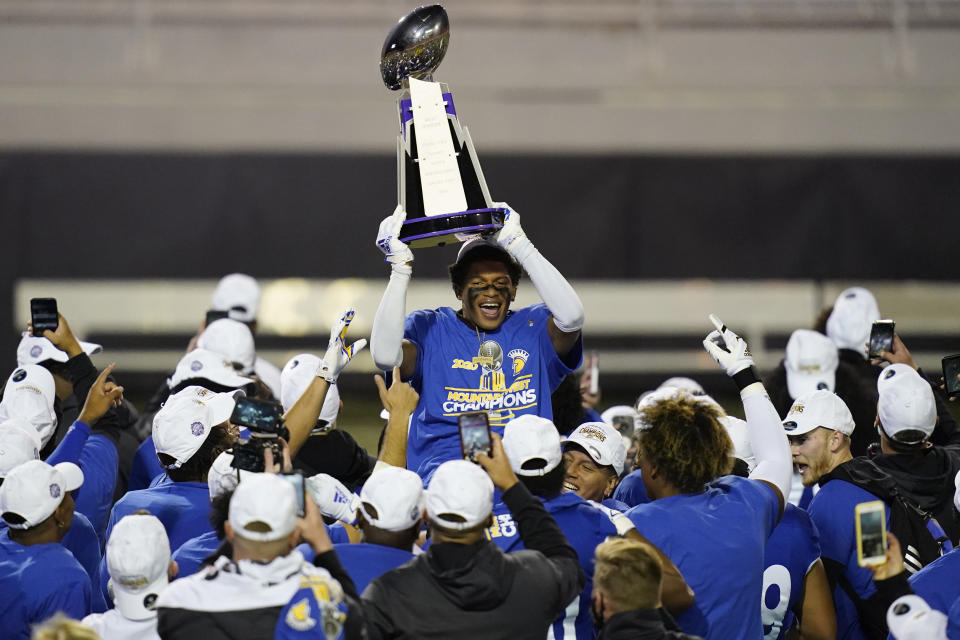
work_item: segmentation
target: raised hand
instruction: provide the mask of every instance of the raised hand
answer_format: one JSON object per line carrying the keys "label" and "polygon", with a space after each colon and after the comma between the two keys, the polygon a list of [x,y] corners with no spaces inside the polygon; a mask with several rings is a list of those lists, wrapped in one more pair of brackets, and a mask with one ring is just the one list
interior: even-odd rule
{"label": "raised hand", "polygon": [[381,222],[376,243],[377,247],[384,253],[386,262],[396,265],[402,265],[414,261],[414,256],[408,245],[399,240],[399,235],[406,216],[405,211],[398,204],[395,211]]}
{"label": "raised hand", "polygon": [[112,363],[102,371],[89,391],[82,410],[76,420],[92,425],[98,420],[111,408],[120,405],[122,401],[123,387],[117,385],[106,380],[109,375],[115,369],[116,364]]}
{"label": "raised hand", "polygon": [[342,370],[367,344],[366,339],[361,339],[348,346],[345,343],[347,330],[355,315],[355,310],[347,309],[333,325],[327,350],[318,368],[317,375],[330,383],[334,383]]}

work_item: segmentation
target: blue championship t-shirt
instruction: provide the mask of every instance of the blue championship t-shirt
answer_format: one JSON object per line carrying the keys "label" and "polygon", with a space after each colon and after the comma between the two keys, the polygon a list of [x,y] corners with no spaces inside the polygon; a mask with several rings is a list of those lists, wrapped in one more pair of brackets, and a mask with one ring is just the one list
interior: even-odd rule
{"label": "blue championship t-shirt", "polygon": [[538,304],[512,311],[496,331],[479,331],[460,320],[454,310],[448,307],[413,312],[407,317],[404,338],[416,345],[418,353],[415,370],[410,382],[420,395],[420,401],[412,417],[408,440],[407,467],[427,480],[443,461],[462,458],[457,421],[458,414],[488,410],[491,429],[501,435],[508,420],[524,414],[533,414],[552,419],[550,395],[566,375],[579,367],[582,355],[582,339],[562,361],[555,351],[546,325],[551,313],[544,304]]}
{"label": "blue championship t-shirt", "polygon": [[[833,479],[824,484],[809,503],[808,512],[820,535],[821,555],[825,562],[831,560],[844,565],[844,574],[856,593],[863,599],[870,598],[876,591],[871,571],[858,565],[855,518],[856,504],[878,500],[876,496],[863,489],[843,480]],[[866,636],[860,625],[855,603],[846,594],[842,586],[837,584],[833,592],[836,614],[837,640],[865,640]],[[889,530],[890,510],[886,507],[887,530]]]}
{"label": "blue championship t-shirt", "polygon": [[705,492],[664,497],[632,508],[625,513],[638,530],[674,562],[695,594],[694,605],[675,618],[684,632],[712,640],[759,638],[763,637],[759,595],[762,591],[765,544],[777,524],[779,505],[774,489],[763,483],[734,476],[724,476],[709,484]]}
{"label": "blue championship t-shirt", "polygon": [[[569,605],[553,624],[553,637],[557,640],[581,640],[594,638],[597,632],[590,614],[590,605],[595,548],[608,537],[618,535],[616,528],[605,513],[574,493],[564,493],[550,500],[543,501],[544,507],[555,520],[571,545],[576,550],[580,564],[587,578],[584,590]],[[485,536],[505,552],[517,551],[525,548],[519,534],[518,528],[507,506],[499,501],[493,508],[493,525],[484,531]]]}
{"label": "blue championship t-shirt", "polygon": [[90,613],[91,591],[90,578],[79,563],[69,551],[59,543],[50,543],[25,546],[10,540],[7,528],[0,531],[0,638],[7,640],[29,640],[32,624],[39,623],[60,611],[71,618],[80,619]]}
{"label": "blue championship t-shirt", "polygon": [[802,596],[805,578],[811,567],[820,556],[819,535],[807,512],[787,502],[782,518],[767,542],[765,550],[765,562],[761,608],[765,640],[780,640],[792,625],[795,618],[795,612]]}

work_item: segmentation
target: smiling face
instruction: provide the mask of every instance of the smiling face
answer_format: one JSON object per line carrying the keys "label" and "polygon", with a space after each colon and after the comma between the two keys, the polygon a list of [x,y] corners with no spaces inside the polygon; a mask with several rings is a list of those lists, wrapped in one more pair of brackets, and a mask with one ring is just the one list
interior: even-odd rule
{"label": "smiling face", "polygon": [[790,444],[793,461],[799,471],[803,486],[808,487],[817,483],[821,477],[832,470],[834,466],[831,442],[837,432],[823,427],[819,427],[804,434],[788,437]]}
{"label": "smiling face", "polygon": [[563,484],[563,492],[575,492],[583,498],[600,502],[611,494],[617,483],[617,479],[610,471],[609,467],[602,466],[595,462],[588,454],[578,447],[568,445],[568,449],[563,453],[566,466],[566,477]]}
{"label": "smiling face", "polygon": [[510,304],[516,296],[516,288],[505,265],[497,260],[480,260],[471,264],[467,272],[463,287],[457,296],[461,302],[463,317],[481,330],[493,330],[499,327],[506,317]]}

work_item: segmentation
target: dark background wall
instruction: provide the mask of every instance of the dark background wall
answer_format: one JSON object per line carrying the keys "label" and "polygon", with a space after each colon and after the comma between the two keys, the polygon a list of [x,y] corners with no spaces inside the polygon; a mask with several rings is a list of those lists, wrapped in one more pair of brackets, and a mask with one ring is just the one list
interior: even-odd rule
{"label": "dark background wall", "polygon": [[[481,158],[491,193],[515,207],[534,242],[569,278],[904,279],[960,280],[955,248],[960,229],[960,157],[834,156],[553,156],[484,154]],[[0,296],[9,302],[17,278],[63,278],[216,277],[236,269],[261,277],[380,277],[383,263],[373,244],[380,219],[391,212],[395,203],[395,158],[386,155],[73,153],[65,152],[0,153],[0,209],[2,220]],[[417,271],[440,275],[449,255],[420,251]],[[0,334],[11,349],[14,333],[9,312],[0,315]]]}

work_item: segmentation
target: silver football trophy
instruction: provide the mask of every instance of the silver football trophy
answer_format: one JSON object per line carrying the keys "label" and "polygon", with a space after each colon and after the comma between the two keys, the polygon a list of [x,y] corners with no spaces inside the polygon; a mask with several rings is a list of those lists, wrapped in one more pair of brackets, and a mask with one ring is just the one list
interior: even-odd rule
{"label": "silver football trophy", "polygon": [[398,201],[408,215],[398,238],[413,248],[445,245],[478,234],[490,234],[501,228],[506,210],[494,207],[468,129],[460,125],[449,88],[446,84],[433,81],[433,75],[445,55],[449,40],[449,20],[442,5],[418,7],[402,18],[388,34],[381,52],[380,70],[385,85],[392,90],[402,90],[397,103],[400,129],[397,144]]}

